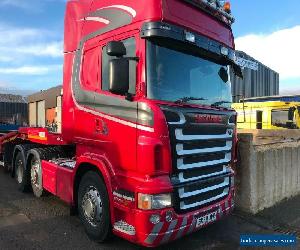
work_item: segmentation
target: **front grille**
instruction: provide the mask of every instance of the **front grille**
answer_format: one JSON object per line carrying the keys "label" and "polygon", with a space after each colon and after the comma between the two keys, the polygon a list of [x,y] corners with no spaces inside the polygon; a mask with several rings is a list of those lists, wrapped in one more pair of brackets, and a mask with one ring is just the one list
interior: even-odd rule
{"label": "front grille", "polygon": [[[231,116],[235,114],[231,112],[212,111],[195,109],[188,109],[168,107],[162,107],[168,124],[172,154],[172,161],[173,169],[172,182],[174,186],[175,194],[175,208],[179,213],[201,208],[216,202],[228,196],[230,187],[230,176],[232,172],[230,168],[232,145],[233,147],[233,138],[234,124],[230,124]],[[197,124],[197,118],[200,114],[202,118],[208,116],[207,123],[203,119]],[[217,120],[221,123],[209,123],[214,120]],[[217,115],[219,119],[208,119]]]}

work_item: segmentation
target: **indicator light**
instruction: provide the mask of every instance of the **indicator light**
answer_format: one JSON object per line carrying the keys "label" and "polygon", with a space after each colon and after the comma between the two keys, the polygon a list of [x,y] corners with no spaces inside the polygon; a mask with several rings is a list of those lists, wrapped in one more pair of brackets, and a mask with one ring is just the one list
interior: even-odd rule
{"label": "indicator light", "polygon": [[170,193],[164,194],[157,194],[153,195],[138,193],[138,208],[144,210],[150,210],[167,208],[172,206],[172,202],[171,195]]}

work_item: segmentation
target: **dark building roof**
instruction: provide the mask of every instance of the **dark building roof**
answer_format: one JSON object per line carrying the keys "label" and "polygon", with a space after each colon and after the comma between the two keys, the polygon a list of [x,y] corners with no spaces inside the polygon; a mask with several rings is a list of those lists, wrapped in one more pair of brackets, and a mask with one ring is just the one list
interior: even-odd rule
{"label": "dark building roof", "polygon": [[0,94],[0,102],[3,103],[27,103],[27,98],[24,97],[20,95],[6,94]]}
{"label": "dark building roof", "polygon": [[57,96],[62,96],[62,85],[60,85],[49,89],[38,92],[28,96],[28,102],[30,103],[42,101],[45,101],[45,108],[47,109],[56,107],[57,103],[56,104]]}

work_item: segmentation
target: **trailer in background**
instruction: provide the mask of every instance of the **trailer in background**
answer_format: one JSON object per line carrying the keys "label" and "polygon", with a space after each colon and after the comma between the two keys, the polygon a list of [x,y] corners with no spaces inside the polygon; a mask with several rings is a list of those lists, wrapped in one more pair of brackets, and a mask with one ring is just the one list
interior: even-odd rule
{"label": "trailer in background", "polygon": [[254,102],[247,102],[238,103],[232,104],[232,108],[235,109],[238,115],[237,118],[237,127],[240,129],[300,129],[300,102],[290,102],[276,101]]}
{"label": "trailer in background", "polygon": [[284,95],[266,96],[261,97],[245,98],[245,99],[240,101],[240,102],[244,101],[245,102],[273,102],[277,101],[284,102],[300,102],[300,96],[299,94],[297,95]]}
{"label": "trailer in background", "polygon": [[62,86],[58,86],[50,89],[33,94],[28,97],[29,107],[29,123],[30,127],[38,127],[47,128],[49,131],[54,132],[61,133],[61,120],[62,94],[63,94],[62,90]]}

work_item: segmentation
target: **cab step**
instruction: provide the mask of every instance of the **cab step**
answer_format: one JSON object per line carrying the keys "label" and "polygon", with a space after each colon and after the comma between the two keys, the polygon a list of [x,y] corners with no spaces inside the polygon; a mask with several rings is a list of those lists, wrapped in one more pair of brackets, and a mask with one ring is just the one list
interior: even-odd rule
{"label": "cab step", "polygon": [[121,221],[116,222],[113,227],[115,230],[129,235],[132,236],[134,236],[136,234],[135,227],[131,225],[124,221],[120,220]]}

